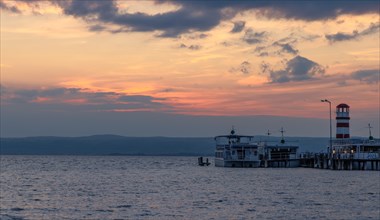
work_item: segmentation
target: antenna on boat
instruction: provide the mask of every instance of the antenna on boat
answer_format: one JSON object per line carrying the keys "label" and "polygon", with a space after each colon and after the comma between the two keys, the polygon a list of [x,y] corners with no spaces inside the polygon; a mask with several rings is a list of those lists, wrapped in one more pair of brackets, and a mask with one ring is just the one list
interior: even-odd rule
{"label": "antenna on boat", "polygon": [[284,144],[285,143],[284,136],[284,132],[285,132],[282,126],[281,129],[282,130],[280,130],[282,138],[281,140],[281,144]]}
{"label": "antenna on boat", "polygon": [[268,138],[271,134],[269,130],[268,128],[266,135],[267,133]]}
{"label": "antenna on boat", "polygon": [[372,127],[371,127],[370,123],[368,123],[369,135],[369,140],[373,140],[373,137],[371,133],[371,128],[374,128]]}

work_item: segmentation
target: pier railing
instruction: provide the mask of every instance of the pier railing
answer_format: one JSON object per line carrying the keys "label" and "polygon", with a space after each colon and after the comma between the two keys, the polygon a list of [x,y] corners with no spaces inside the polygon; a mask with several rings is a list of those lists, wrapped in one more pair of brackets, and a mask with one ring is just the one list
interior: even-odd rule
{"label": "pier railing", "polygon": [[380,154],[376,152],[362,153],[335,153],[331,154],[325,153],[315,153],[307,152],[305,153],[301,153],[299,156],[300,159],[334,159],[334,160],[338,159],[342,159],[347,160],[347,159],[358,160],[380,160]]}
{"label": "pier railing", "polygon": [[379,153],[371,152],[373,153],[338,153],[332,154],[332,159],[348,159],[365,160],[380,160]]}
{"label": "pier railing", "polygon": [[334,145],[354,145],[361,144],[376,145],[380,144],[380,139],[375,139],[371,140],[367,139],[343,139],[339,140],[333,140],[332,143]]}

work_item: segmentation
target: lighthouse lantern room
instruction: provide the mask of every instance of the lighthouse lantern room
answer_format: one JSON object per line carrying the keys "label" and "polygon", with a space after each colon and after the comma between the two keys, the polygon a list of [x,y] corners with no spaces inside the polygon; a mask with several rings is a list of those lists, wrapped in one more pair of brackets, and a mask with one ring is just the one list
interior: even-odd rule
{"label": "lighthouse lantern room", "polygon": [[336,123],[337,121],[336,128],[336,138],[339,139],[350,138],[349,123],[350,118],[349,115],[349,108],[350,108],[347,104],[341,103],[343,104],[339,104],[336,108]]}

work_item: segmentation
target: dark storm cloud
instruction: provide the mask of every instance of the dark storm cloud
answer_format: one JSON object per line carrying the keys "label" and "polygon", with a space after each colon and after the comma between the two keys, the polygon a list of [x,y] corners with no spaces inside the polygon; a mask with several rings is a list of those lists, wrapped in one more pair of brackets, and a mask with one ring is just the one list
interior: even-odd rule
{"label": "dark storm cloud", "polygon": [[245,25],[245,21],[235,21],[237,22],[233,22],[234,26],[232,30],[229,32],[234,33],[238,33],[242,31],[244,29]]}
{"label": "dark storm cloud", "polygon": [[188,48],[192,50],[198,50],[202,47],[199,45],[190,45]]}
{"label": "dark storm cloud", "polygon": [[294,44],[297,42],[297,39],[293,36],[289,37],[287,37],[276,41],[273,43],[269,45],[264,46],[260,45],[256,47],[253,51],[257,56],[262,57],[268,56],[271,55],[276,56],[285,54],[296,55],[298,54],[299,50],[297,49],[296,48]]}
{"label": "dark storm cloud", "polygon": [[258,55],[256,56],[263,57],[269,56],[268,47],[264,46],[257,46],[254,50],[253,52],[256,54]]}
{"label": "dark storm cloud", "polygon": [[60,97],[66,97],[66,98],[75,96],[80,95],[81,95],[80,89],[76,88],[53,88],[49,89],[28,89],[12,90],[8,90],[7,93],[12,94],[12,98],[7,101],[16,102],[29,102],[34,100],[40,97],[44,98],[57,99]]}
{"label": "dark storm cloud", "polygon": [[360,70],[356,71],[351,74],[352,79],[358,80],[365,83],[371,84],[375,83],[379,83],[380,77],[380,70],[378,69],[370,69],[368,70]]}
{"label": "dark storm cloud", "polygon": [[270,70],[270,78],[271,82],[276,83],[281,83],[293,81],[301,81],[313,79],[316,76],[324,74],[325,71],[323,67],[316,63],[304,57],[298,56],[297,56],[287,62],[285,68],[281,70],[277,70],[277,71]]}
{"label": "dark storm cloud", "polygon": [[[222,13],[217,10],[206,10],[196,4],[194,6],[188,5],[177,10],[153,15],[149,15],[144,13],[119,13],[117,6],[115,1],[92,1],[75,0],[71,1],[55,1],[55,4],[62,8],[65,14],[81,18],[89,22],[99,22],[103,24],[113,24],[121,26],[123,28],[119,32],[131,32],[129,31],[145,32],[160,31],[159,37],[177,37],[178,35],[192,31],[206,31],[218,25],[222,18]],[[114,31],[113,33],[118,33]]]}
{"label": "dark storm cloud", "polygon": [[289,36],[276,41],[272,44],[272,46],[279,49],[277,52],[276,50],[276,54],[280,55],[284,53],[292,54],[293,55],[297,55],[299,51],[295,48],[294,44],[297,42],[297,38],[294,35],[296,34],[292,33]]}
{"label": "dark storm cloud", "polygon": [[298,54],[299,51],[296,49],[289,43],[282,43],[276,42],[272,44],[275,46],[281,47],[280,48],[280,49],[279,53],[283,53],[283,52],[295,55]]}
{"label": "dark storm cloud", "polygon": [[[162,0],[155,1],[156,4],[174,4],[179,6],[179,10],[151,15],[139,12],[136,13],[120,12],[115,0],[103,1],[75,0],[69,1],[53,0],[52,3],[62,8],[64,13],[79,18],[83,19],[87,22],[102,25],[117,25],[120,29],[112,30],[105,29],[112,33],[131,32],[129,31],[145,32],[160,31],[156,36],[162,37],[177,37],[182,34],[199,31],[208,31],[219,25],[221,21],[230,20],[237,14],[249,10],[253,10],[256,14],[272,19],[292,19],[309,21],[333,19],[340,15],[347,14],[355,14],[378,13],[379,1],[329,1],[325,0],[317,1],[190,1],[180,0],[176,1]],[[7,6],[2,0],[0,6],[4,9],[9,11],[18,12],[18,9]],[[243,30],[242,23],[237,23],[233,30],[237,32]],[[94,31],[100,31],[96,27]]]}
{"label": "dark storm cloud", "polygon": [[175,3],[183,7],[188,7],[196,5],[201,9],[206,10],[216,10],[220,11],[224,10],[227,11],[227,15],[231,16],[243,11],[254,9],[258,9],[260,14],[269,18],[284,18],[310,21],[332,19],[343,14],[353,14],[378,13],[379,3],[378,1],[333,1],[329,0],[309,1],[230,1],[195,1],[181,0],[177,1],[165,0],[160,0],[156,2]]}
{"label": "dark storm cloud", "polygon": [[200,34],[192,34],[188,36],[184,37],[187,39],[194,40],[207,38],[209,35],[207,34],[202,33]]}
{"label": "dark storm cloud", "polygon": [[265,57],[269,56],[269,53],[267,52],[261,52],[257,55],[260,57]]}
{"label": "dark storm cloud", "polygon": [[201,48],[201,46],[199,45],[193,45],[187,46],[187,45],[183,43],[179,45],[179,48],[184,48],[192,50],[200,50]]}
{"label": "dark storm cloud", "polygon": [[265,62],[264,60],[260,65],[261,72],[263,73],[267,73],[271,71],[270,64]]}
{"label": "dark storm cloud", "polygon": [[239,66],[235,68],[231,68],[230,71],[231,73],[235,73],[238,72],[246,75],[251,73],[251,64],[247,61],[243,61]]}
{"label": "dark storm cloud", "polygon": [[12,12],[13,13],[21,13],[21,12],[17,7],[13,6],[8,6],[8,5],[3,2],[5,1],[0,1],[0,9]]}
{"label": "dark storm cloud", "polygon": [[377,33],[380,31],[380,22],[376,23],[375,25],[375,23],[371,23],[369,27],[361,32],[360,34],[363,35],[367,35]]}
{"label": "dark storm cloud", "polygon": [[106,110],[111,111],[115,109],[121,110],[126,109],[144,108],[152,110],[158,110],[163,108],[170,109],[171,107],[160,102],[166,99],[142,95],[128,95],[112,92],[90,92],[85,89],[75,88],[52,88],[50,89],[28,89],[30,90],[7,89],[6,92],[2,93],[2,102],[10,104],[29,104],[34,103],[35,105],[54,106],[61,106],[63,111],[65,109],[70,109],[73,104],[79,109],[92,111],[95,110]]}
{"label": "dark storm cloud", "polygon": [[53,100],[65,96],[66,98],[74,96],[80,94],[80,89],[74,88],[63,88],[41,89],[42,90],[34,89],[14,89],[7,87],[7,89],[1,92],[2,96],[2,97],[5,102],[10,103],[26,103],[34,101],[39,98],[48,98]]}
{"label": "dark storm cloud", "polygon": [[249,74],[251,73],[250,66],[251,64],[247,61],[245,61],[241,63],[240,67],[240,71],[244,74]]}
{"label": "dark storm cloud", "polygon": [[352,31],[354,32],[352,34],[348,33],[343,33],[339,32],[335,34],[327,35],[325,35],[326,39],[327,39],[331,42],[343,41],[350,40],[357,38],[359,35],[360,34],[356,31]]}
{"label": "dark storm cloud", "polygon": [[251,28],[250,28],[246,30],[244,35],[242,39],[245,42],[249,44],[254,44],[263,43],[261,42],[265,41],[267,33],[265,31],[261,32],[256,32]]}
{"label": "dark storm cloud", "polygon": [[162,99],[153,98],[152,96],[138,95],[123,95],[118,98],[119,101],[128,102],[143,102],[148,103],[157,100],[164,100]]}
{"label": "dark storm cloud", "polygon": [[95,25],[88,26],[90,27],[88,29],[91,31],[95,32],[99,32],[103,31],[107,29],[106,27],[102,25],[97,24]]}
{"label": "dark storm cloud", "polygon": [[360,37],[372,34],[379,33],[380,29],[380,23],[374,24],[375,23],[371,23],[371,25],[367,28],[360,32],[356,30],[355,30],[351,33],[345,33],[339,32],[335,34],[330,34],[325,35],[326,39],[331,43],[342,41],[352,40],[360,38]]}

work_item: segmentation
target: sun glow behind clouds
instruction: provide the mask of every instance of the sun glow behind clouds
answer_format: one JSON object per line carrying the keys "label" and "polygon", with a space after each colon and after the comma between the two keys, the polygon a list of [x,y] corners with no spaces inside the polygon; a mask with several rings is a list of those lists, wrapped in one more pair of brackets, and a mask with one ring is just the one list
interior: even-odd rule
{"label": "sun glow behind clouds", "polygon": [[126,1],[120,0],[122,1],[117,1],[117,5],[120,13],[126,13],[124,12],[133,13],[145,13],[149,15],[153,15],[165,13],[179,10],[182,6],[173,4],[165,3],[156,3],[153,1],[136,1],[132,0]]}
{"label": "sun glow behind clouds", "polygon": [[[126,111],[159,111],[195,115],[276,115],[306,117],[324,117],[324,110],[319,107],[318,99],[329,98],[336,102],[347,102],[366,114],[376,115],[377,111],[370,108],[370,103],[378,97],[377,83],[368,84],[365,80],[353,79],[352,73],[360,70],[379,69],[379,33],[353,35],[355,39],[343,41],[329,41],[326,36],[334,36],[339,33],[349,35],[357,32],[362,33],[378,23],[379,15],[373,13],[358,15],[340,15],[335,18],[318,20],[286,19],[269,18],[260,13],[260,8],[238,13],[229,19],[223,18],[208,28],[201,26],[181,32],[175,36],[156,36],[168,30],[165,24],[158,23],[156,28],[132,32],[131,26],[140,24],[120,25],[112,21],[98,21],[94,23],[85,17],[78,15],[66,15],[62,8],[46,2],[29,3],[4,1],[9,7],[16,6],[22,14],[13,14],[2,10],[2,52],[3,56],[1,61],[2,81],[4,85],[26,84],[36,87],[43,86],[71,88],[78,88],[89,93],[115,93],[125,95],[143,95],[158,99],[154,102],[165,106],[149,104],[146,108],[139,106],[123,109],[118,106],[112,109],[119,112]],[[130,14],[143,13],[144,19],[182,10],[184,5],[168,3],[163,4],[150,1],[117,1],[119,14]],[[309,76],[302,72],[291,71],[290,61],[299,56],[325,68],[325,74]],[[88,99],[80,97],[68,97],[61,102],[74,105],[89,104]],[[33,103],[49,103],[53,101],[47,97],[34,97]],[[271,78],[271,73],[281,73],[289,81],[285,82]],[[245,25],[239,30],[232,32],[235,22]],[[204,16],[204,11],[193,11],[194,17]],[[103,98],[114,102],[113,97],[108,96]]]}
{"label": "sun glow behind clouds", "polygon": [[8,0],[3,1],[3,2],[7,7],[12,8],[18,9],[18,13],[22,13],[24,15],[38,15],[57,14],[62,14],[62,9],[53,4],[48,0],[44,1],[26,1]]}

